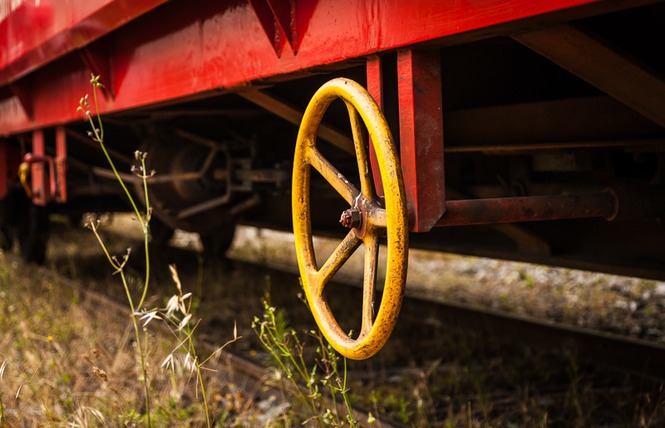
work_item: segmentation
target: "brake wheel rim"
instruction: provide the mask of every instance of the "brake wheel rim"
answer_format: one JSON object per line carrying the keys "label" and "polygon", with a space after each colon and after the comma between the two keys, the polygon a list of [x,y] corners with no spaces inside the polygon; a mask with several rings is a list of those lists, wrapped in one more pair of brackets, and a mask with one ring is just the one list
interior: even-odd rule
{"label": "brake wheel rim", "polygon": [[[297,141],[294,158],[292,199],[293,219],[297,258],[304,289],[311,310],[319,328],[330,344],[345,357],[353,359],[367,359],[378,352],[392,333],[401,305],[405,286],[408,255],[408,231],[407,208],[403,181],[399,162],[386,121],[375,102],[363,87],[350,80],[338,77],[323,85],[313,96],[304,114]],[[369,207],[368,223],[360,239],[352,229],[329,259],[320,268],[317,264],[312,240],[310,198],[309,188],[312,168],[331,168],[319,165],[325,161],[316,148],[316,135],[323,116],[332,102],[340,98],[346,103],[353,124],[352,109],[358,113],[354,120],[364,123],[376,153],[385,194],[381,201],[362,184],[359,193]],[[367,284],[375,281],[371,257],[365,260],[363,303],[363,323],[360,334],[354,339],[341,329],[323,295],[324,288],[334,274],[327,276],[330,260],[337,254],[342,254],[342,265],[360,245],[364,245],[366,250],[375,252],[373,263],[377,263],[379,238],[384,228],[386,232],[387,261],[382,300],[372,321],[368,326],[366,307],[373,291],[367,291]],[[354,135],[354,143],[359,167],[369,172],[369,157],[367,148],[362,148],[363,140]],[[353,206],[353,199],[344,183],[346,179],[340,173],[336,180],[333,173],[337,171],[332,166],[333,187]],[[332,269],[335,273],[340,266]]]}

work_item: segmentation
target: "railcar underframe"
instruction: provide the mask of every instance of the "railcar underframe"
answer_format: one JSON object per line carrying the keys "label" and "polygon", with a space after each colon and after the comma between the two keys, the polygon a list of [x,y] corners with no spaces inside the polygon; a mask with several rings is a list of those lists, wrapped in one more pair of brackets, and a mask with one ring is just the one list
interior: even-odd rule
{"label": "railcar underframe", "polygon": [[[302,276],[318,323],[344,354],[362,359],[376,352],[391,331],[404,287],[408,246],[665,279],[665,185],[663,178],[665,135],[665,60],[658,45],[665,23],[665,2],[642,0],[471,1],[432,1],[234,0],[213,2],[168,0],[66,2],[25,0],[0,3],[0,225],[6,249],[15,235],[26,259],[43,260],[49,213],[61,212],[76,217],[85,211],[120,211],[128,209],[104,157],[77,109],[80,97],[91,92],[90,75],[100,76],[99,106],[110,154],[137,196],[143,192],[140,180],[130,172],[135,149],[148,152],[148,167],[157,173],[150,181],[155,236],[166,236],[177,228],[199,233],[209,251],[223,252],[230,243],[235,223],[295,230]],[[340,330],[326,304],[324,286],[358,247],[365,247],[363,326],[355,339]],[[336,251],[318,263],[310,243],[312,233],[344,237]],[[374,307],[379,244],[388,251],[389,272],[380,306]]]}

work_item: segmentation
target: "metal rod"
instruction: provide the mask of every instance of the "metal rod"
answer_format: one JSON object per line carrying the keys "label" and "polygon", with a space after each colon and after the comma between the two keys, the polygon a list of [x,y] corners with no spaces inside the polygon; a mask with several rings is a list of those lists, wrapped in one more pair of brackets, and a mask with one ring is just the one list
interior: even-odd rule
{"label": "metal rod", "polygon": [[[169,183],[177,181],[188,181],[200,179],[203,175],[201,172],[188,172],[186,173],[172,174],[156,175],[148,178],[148,184],[154,184]],[[115,180],[116,178],[115,174],[112,170],[96,167],[92,167],[91,170],[94,175],[101,177]],[[120,177],[125,181],[129,183],[142,183],[142,178],[134,174],[119,172]]]}
{"label": "metal rod", "polygon": [[590,149],[596,149],[616,147],[653,147],[665,145],[665,140],[661,139],[644,139],[642,140],[608,140],[590,141],[568,142],[535,143],[531,144],[515,144],[509,145],[505,144],[474,146],[448,146],[444,148],[445,153],[502,153],[529,152],[555,150]]}
{"label": "metal rod", "polygon": [[[258,90],[248,90],[250,91],[238,92],[237,95],[267,110],[291,123],[299,126],[303,116],[303,112],[278,99]],[[318,129],[318,136],[336,146],[350,153],[354,153],[354,144],[351,138],[327,125],[322,123]]]}
{"label": "metal rod", "polygon": [[207,200],[203,202],[190,207],[179,212],[176,218],[179,220],[182,220],[205,211],[207,211],[217,207],[225,204],[229,202],[231,198],[231,193],[227,192],[225,195],[217,198]]}
{"label": "metal rod", "polygon": [[594,194],[578,195],[535,196],[525,197],[496,198],[447,201],[445,214],[440,218],[435,227],[490,224],[535,221],[601,217],[608,219],[613,218],[618,209],[618,200],[615,193],[607,191]]}

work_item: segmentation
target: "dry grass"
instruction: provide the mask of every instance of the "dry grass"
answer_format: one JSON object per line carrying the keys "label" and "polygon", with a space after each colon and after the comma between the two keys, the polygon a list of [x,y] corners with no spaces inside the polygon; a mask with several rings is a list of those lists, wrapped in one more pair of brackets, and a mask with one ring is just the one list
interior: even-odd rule
{"label": "dry grass", "polygon": [[[588,367],[580,367],[572,350],[569,356],[524,349],[518,344],[497,351],[473,337],[431,324],[417,327],[407,335],[396,334],[384,351],[368,363],[349,362],[349,385],[354,401],[381,417],[388,416],[412,426],[603,426],[658,426],[665,418],[665,393],[627,379],[592,378]],[[104,426],[94,414],[101,415],[109,426],[139,426],[144,400],[131,323],[127,309],[119,316],[115,309],[86,298],[86,294],[44,270],[14,262],[12,258],[0,257],[0,309],[5,316],[0,320],[0,365],[7,360],[0,385],[1,413],[5,426]],[[194,287],[204,319],[206,335],[216,331],[220,344],[232,337],[233,323],[237,319],[240,334],[246,336],[232,348],[256,352],[249,326],[252,316],[261,314],[260,299],[265,283],[264,272],[256,275],[237,269],[224,272],[219,266],[210,266],[196,274],[196,266],[182,267],[193,271],[182,275],[185,288],[191,288],[199,273],[206,288]],[[159,367],[173,349],[171,337],[151,328],[148,356],[155,426],[206,426],[195,377],[179,365],[175,379]],[[286,407],[243,392],[223,370],[206,379],[212,411],[220,426],[297,426],[296,418],[288,419]],[[84,288],[98,288],[109,294],[122,295],[122,287],[101,259],[85,258],[84,252],[99,253],[89,230],[62,228],[49,250],[60,249],[59,267],[71,273],[91,268],[78,278]],[[165,270],[150,293],[163,293],[163,297],[149,299],[148,306],[164,306],[176,289]],[[275,277],[274,294],[280,293],[278,307],[286,300],[295,300],[297,289]],[[300,323],[311,319],[299,301],[287,314],[299,332],[305,328]],[[110,224],[103,229],[117,254],[133,239],[114,235]],[[417,359],[407,367],[393,367],[393,356],[407,352]],[[411,329],[407,312],[398,325],[398,329]],[[81,244],[69,251],[63,241]],[[135,293],[140,291],[140,274],[136,274]],[[221,363],[213,368],[224,369]]]}
{"label": "dry grass", "polygon": [[[143,426],[144,400],[141,372],[130,318],[127,312],[122,313],[114,306],[88,298],[76,288],[41,269],[20,264],[0,253],[0,332],[0,365],[2,369],[0,384],[0,427],[38,426]],[[205,426],[206,420],[201,398],[198,394],[196,374],[183,364],[184,353],[176,353],[172,372],[161,367],[164,360],[174,349],[174,338],[160,329],[152,329],[143,336],[149,340],[145,345],[153,408],[153,426]],[[204,371],[211,411],[216,421],[238,420],[238,414],[250,405],[238,395],[236,386],[225,377],[224,365],[217,361],[209,361],[211,371]]]}
{"label": "dry grass", "polygon": [[[388,416],[412,426],[607,426],[657,426],[665,419],[665,392],[638,379],[608,376],[578,362],[573,351],[534,351],[515,343],[511,348],[491,346],[467,334],[456,335],[448,326],[422,325],[410,328],[409,314],[404,312],[397,329],[412,329],[408,335],[396,334],[378,357],[367,363],[350,362],[349,385],[353,399],[380,417]],[[0,308],[5,315],[0,322],[0,364],[7,360],[0,386],[4,426],[65,426],[72,424],[98,426],[97,409],[109,426],[140,426],[138,415],[144,412],[142,388],[128,311],[118,317],[116,310],[84,298],[86,294],[61,282],[50,273],[2,258],[0,262]],[[251,317],[261,314],[261,298],[266,282],[265,274],[208,266],[198,272],[194,257],[191,264],[182,263],[184,287],[195,289],[207,336],[214,332],[220,344],[232,336],[233,322],[237,320],[240,334],[246,336],[232,348],[256,353],[259,348],[252,344]],[[173,349],[173,340],[151,329],[148,356],[156,426],[205,426],[205,418],[193,376],[181,368],[175,384],[159,366]],[[101,258],[91,233],[83,229],[56,226],[56,233],[48,251],[57,268],[84,283],[80,287],[100,289],[108,294],[123,295],[122,287]],[[288,409],[240,390],[223,371],[208,379],[211,406],[220,426],[297,426],[296,418],[288,419]],[[566,282],[546,284],[543,275],[533,274],[534,285],[496,261],[463,265],[455,264],[467,278],[465,296],[483,285],[496,292],[482,276],[483,272],[505,272],[505,283],[496,285],[524,299],[519,305],[530,306],[528,297],[540,290],[543,295],[536,302],[560,291],[562,299],[589,291],[572,289],[576,280],[561,273]],[[141,238],[115,233],[132,231],[135,222],[118,216],[102,229],[115,254],[123,252],[127,245]],[[281,240],[269,231],[263,231],[263,240],[250,233],[249,239],[236,241],[232,252],[255,249],[260,260],[274,257],[270,246]],[[155,268],[157,282],[150,292],[164,295],[148,301],[148,306],[164,306],[175,290],[164,265]],[[296,300],[296,281],[275,276],[273,289],[281,309],[287,300]],[[298,332],[307,330],[301,323],[312,320],[299,302],[287,311]],[[393,367],[393,355],[402,355],[407,351],[415,360],[406,367]],[[140,292],[140,265],[131,280],[136,293]],[[627,288],[608,287],[609,292],[626,294]],[[275,255],[284,254],[290,242],[274,250]],[[453,283],[452,294],[464,291]],[[192,288],[199,274],[201,283]],[[477,296],[492,296],[488,291]]]}

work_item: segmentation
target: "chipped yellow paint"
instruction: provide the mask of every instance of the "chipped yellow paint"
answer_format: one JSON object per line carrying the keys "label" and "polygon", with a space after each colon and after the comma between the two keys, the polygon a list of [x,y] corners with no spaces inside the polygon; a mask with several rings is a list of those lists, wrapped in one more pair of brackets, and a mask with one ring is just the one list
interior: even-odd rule
{"label": "chipped yellow paint", "polygon": [[31,165],[25,162],[22,162],[19,167],[19,179],[26,194],[29,199],[33,197],[32,187],[28,180],[28,177],[30,173]]}
{"label": "chipped yellow paint", "polygon": [[[304,114],[297,139],[294,161],[292,188],[292,206],[296,253],[306,296],[316,322],[329,343],[345,357],[353,359],[366,359],[377,353],[387,341],[396,323],[401,306],[405,287],[408,256],[408,221],[404,185],[399,161],[389,128],[378,106],[364,88],[352,80],[337,78],[326,83],[314,94]],[[320,268],[317,264],[312,240],[310,198],[310,180],[311,168],[315,168],[352,207],[365,213],[362,230],[352,229]],[[365,246],[365,267],[363,283],[362,327],[356,338],[352,338],[340,328],[323,295],[325,286],[360,245]],[[323,117],[331,103],[339,98],[345,101],[350,117],[355,150],[360,174],[361,189],[357,189],[323,157],[316,147],[316,136]],[[382,299],[375,317],[373,304],[375,275],[378,256],[379,240],[385,230],[387,247],[387,267]],[[368,150],[362,138],[361,123],[365,125],[376,153],[385,195],[383,199],[376,197],[371,185]]]}

